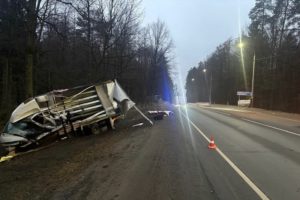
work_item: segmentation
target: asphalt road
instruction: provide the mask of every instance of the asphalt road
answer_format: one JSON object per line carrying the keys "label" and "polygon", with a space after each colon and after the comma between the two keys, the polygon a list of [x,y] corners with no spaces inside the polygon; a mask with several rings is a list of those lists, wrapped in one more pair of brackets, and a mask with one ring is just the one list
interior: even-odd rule
{"label": "asphalt road", "polygon": [[[120,160],[110,164],[111,171],[108,179],[103,179],[103,169],[94,167],[84,176],[92,179],[89,190],[79,190],[80,186],[68,186],[55,194],[54,199],[63,198],[65,194],[69,194],[68,198],[75,199],[85,194],[88,199],[179,199],[252,199],[300,199],[300,137],[245,121],[236,117],[229,116],[205,109],[188,108],[187,111],[176,112],[175,116],[166,118],[162,121],[158,121],[151,129],[145,129],[144,133],[133,139],[123,140],[124,144],[130,144],[136,147],[134,151],[125,151],[121,153]],[[251,185],[215,150],[211,150],[207,148],[208,143],[200,133],[186,120],[185,115],[208,137],[213,136],[218,147],[233,164],[250,180]],[[253,189],[253,184],[259,191]]]}
{"label": "asphalt road", "polygon": [[[129,124],[127,129],[104,137],[98,135],[63,142],[50,148],[20,157],[0,165],[0,198],[7,199],[122,199],[126,200],[155,199],[196,199],[222,199],[229,200],[238,199],[249,200],[266,198],[273,199],[300,199],[300,136],[291,134],[247,121],[241,118],[206,109],[189,107],[186,109],[174,110],[175,115],[156,122],[152,127],[145,126],[133,128]],[[219,150],[208,150],[208,143],[205,137],[214,137]],[[136,119],[133,124],[140,121]],[[279,127],[284,128],[281,123]]]}
{"label": "asphalt road", "polygon": [[[284,130],[281,124],[277,125],[273,123],[271,128],[266,126],[247,121],[247,118],[240,118],[202,108],[188,108],[186,113],[191,121],[208,137],[213,136],[218,147],[269,199],[300,199],[300,132],[298,128],[299,136],[281,130],[277,130],[272,127],[279,127]],[[221,174],[227,174],[222,168],[226,166],[226,162],[218,166]],[[230,183],[236,179],[237,172],[234,176],[224,175],[228,178]],[[237,188],[237,186],[232,184],[232,188]],[[236,191],[240,195],[241,189]],[[192,127],[193,133],[195,134],[194,128]],[[245,199],[240,197],[237,199]],[[266,123],[269,120],[265,119]],[[293,133],[296,133],[294,128]]]}

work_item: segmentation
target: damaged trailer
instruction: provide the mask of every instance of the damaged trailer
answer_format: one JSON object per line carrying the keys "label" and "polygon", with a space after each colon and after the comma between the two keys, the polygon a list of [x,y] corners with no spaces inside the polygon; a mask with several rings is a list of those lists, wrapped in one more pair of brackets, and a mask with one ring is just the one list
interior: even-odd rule
{"label": "damaged trailer", "polygon": [[35,145],[47,138],[52,137],[64,137],[69,136],[84,129],[96,124],[106,125],[109,127],[114,128],[114,121],[118,118],[123,117],[130,108],[134,106],[134,102],[130,99],[120,86],[116,80],[114,81],[109,81],[99,84],[88,86],[82,86],[69,89],[55,90],[42,95],[31,98],[20,104],[13,112],[3,131],[0,136],[0,144],[7,148],[24,148],[33,144]]}

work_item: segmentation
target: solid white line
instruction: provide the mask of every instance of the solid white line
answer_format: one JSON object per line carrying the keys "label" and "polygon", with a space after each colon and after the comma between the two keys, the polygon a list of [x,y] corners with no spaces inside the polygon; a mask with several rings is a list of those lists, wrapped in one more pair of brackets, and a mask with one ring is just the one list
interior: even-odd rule
{"label": "solid white line", "polygon": [[214,107],[204,106],[198,105],[198,107],[203,108],[215,110],[228,111],[238,112],[242,112],[249,113],[253,111],[250,111],[243,109],[226,108]]}
{"label": "solid white line", "polygon": [[291,134],[298,136],[300,136],[300,134],[298,134],[294,132],[283,129],[269,125],[265,124],[255,121],[250,120],[245,118],[241,118],[245,121],[246,121],[257,124],[270,128],[281,131]]}
{"label": "solid white line", "polygon": [[[250,186],[259,197],[263,200],[269,200],[269,198],[253,183],[238,167],[222,152],[217,146],[216,150],[219,154],[233,169],[246,183]],[[210,142],[209,138],[194,124],[191,120],[180,111],[180,112],[194,128],[209,142]]]}
{"label": "solid white line", "polygon": [[285,120],[293,121],[294,122],[298,122],[299,124],[300,120],[288,118],[286,117],[281,117],[276,114],[274,114],[271,112],[261,112],[253,110],[238,109],[234,109],[226,108],[224,109],[216,107],[212,107],[199,105],[197,106],[201,108],[213,109],[220,110],[231,111],[244,112],[248,112],[257,113],[265,115],[271,115],[273,117]]}

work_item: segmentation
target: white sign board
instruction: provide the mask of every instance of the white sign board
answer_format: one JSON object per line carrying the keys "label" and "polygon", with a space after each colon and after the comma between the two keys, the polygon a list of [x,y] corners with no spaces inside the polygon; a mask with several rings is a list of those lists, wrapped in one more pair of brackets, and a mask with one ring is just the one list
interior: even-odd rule
{"label": "white sign board", "polygon": [[244,91],[238,91],[237,94],[239,96],[252,96],[252,92]]}

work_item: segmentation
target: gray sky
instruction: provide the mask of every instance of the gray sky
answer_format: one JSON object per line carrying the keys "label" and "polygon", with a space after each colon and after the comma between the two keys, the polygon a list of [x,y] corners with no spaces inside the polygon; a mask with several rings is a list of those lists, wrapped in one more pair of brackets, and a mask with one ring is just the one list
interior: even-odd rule
{"label": "gray sky", "polygon": [[159,18],[166,23],[169,29],[175,45],[174,51],[176,58],[175,62],[182,74],[183,84],[185,84],[185,79],[188,71],[192,66],[197,66],[198,62],[204,59],[212,53],[218,45],[222,43],[230,37],[234,38],[239,36],[239,12],[241,27],[244,28],[250,23],[248,16],[249,11],[255,5],[255,0],[143,0],[142,6],[144,7],[144,22],[145,24],[153,22]]}

